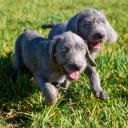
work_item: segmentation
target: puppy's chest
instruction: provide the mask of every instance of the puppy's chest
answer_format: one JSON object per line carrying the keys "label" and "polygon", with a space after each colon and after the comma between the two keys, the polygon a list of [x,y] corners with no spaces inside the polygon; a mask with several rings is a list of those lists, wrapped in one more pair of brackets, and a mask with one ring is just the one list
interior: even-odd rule
{"label": "puppy's chest", "polygon": [[50,72],[47,76],[47,78],[51,83],[54,82],[61,84],[62,83],[67,79],[66,75],[61,73],[55,72]]}

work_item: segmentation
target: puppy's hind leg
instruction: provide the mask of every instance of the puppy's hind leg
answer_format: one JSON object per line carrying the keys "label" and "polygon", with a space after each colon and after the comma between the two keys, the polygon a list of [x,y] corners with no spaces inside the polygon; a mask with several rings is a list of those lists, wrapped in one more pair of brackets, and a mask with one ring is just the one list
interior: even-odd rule
{"label": "puppy's hind leg", "polygon": [[15,82],[18,76],[18,74],[20,70],[22,61],[21,62],[20,57],[19,59],[16,53],[14,54],[13,67],[12,65],[13,71],[13,78]]}
{"label": "puppy's hind leg", "polygon": [[12,65],[13,71],[13,77],[16,81],[16,79],[18,75],[18,73],[23,66],[24,65],[23,62],[22,57],[21,53],[22,55],[21,50],[21,44],[20,37],[19,37],[16,42],[15,53],[14,54],[13,67]]}
{"label": "puppy's hind leg", "polygon": [[12,64],[13,72],[13,77],[15,78],[17,76],[19,67],[18,64],[19,66],[18,62],[18,58],[17,60],[16,54],[12,55],[14,56],[13,65]]}

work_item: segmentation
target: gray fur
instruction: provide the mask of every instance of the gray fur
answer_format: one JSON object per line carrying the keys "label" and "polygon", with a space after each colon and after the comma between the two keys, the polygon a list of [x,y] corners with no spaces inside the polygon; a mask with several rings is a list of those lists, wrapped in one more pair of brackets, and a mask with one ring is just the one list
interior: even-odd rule
{"label": "gray fur", "polygon": [[[94,48],[95,43],[98,42],[100,43],[105,42],[116,42],[118,37],[117,33],[116,32],[112,27],[104,14],[104,13],[98,10],[91,8],[84,10],[76,14],[67,22],[56,24],[52,24],[51,26],[45,25],[41,26],[44,28],[52,28],[49,34],[49,39],[52,39],[53,37],[54,36],[69,30],[75,33],[84,39],[87,44],[92,57],[93,57],[94,60],[96,58],[96,54],[99,49],[98,48]],[[102,89],[100,85],[100,80],[99,75],[96,70],[96,68],[89,65],[88,65],[85,71],[89,79],[91,86],[92,91],[93,91],[95,96],[102,99],[106,99],[108,98],[107,93],[105,93]]]}
{"label": "gray fur", "polygon": [[62,32],[70,30],[71,31],[82,37],[83,39],[88,41],[89,43],[94,42],[99,38],[94,34],[100,33],[104,35],[103,39],[99,39],[102,41],[102,40],[110,42],[116,42],[118,37],[118,35],[117,34],[108,21],[103,12],[100,11],[92,8],[90,8],[85,10],[84,10],[76,14],[67,22],[60,23],[58,24],[42,25],[42,28],[52,28],[52,29],[49,34],[49,39],[51,39],[56,35],[61,34]]}
{"label": "gray fur", "polygon": [[68,88],[71,79],[69,75],[70,72],[78,71],[80,75],[85,69],[88,63],[89,64],[95,67],[95,63],[91,58],[88,48],[84,42],[84,40],[75,34],[69,31],[54,37],[52,40],[47,40],[38,34],[30,30],[25,30],[25,31],[21,33],[16,42],[16,45],[14,59],[13,68],[15,72],[17,72],[23,68],[21,67],[26,67],[33,75],[42,92],[45,97],[45,104],[50,105],[55,104],[57,100],[58,91],[58,87],[63,86],[61,87]]}

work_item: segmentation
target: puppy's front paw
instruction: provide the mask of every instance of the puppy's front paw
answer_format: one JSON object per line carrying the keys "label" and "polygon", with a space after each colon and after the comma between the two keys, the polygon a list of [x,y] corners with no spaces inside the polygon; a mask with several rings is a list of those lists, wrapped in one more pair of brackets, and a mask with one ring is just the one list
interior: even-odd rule
{"label": "puppy's front paw", "polygon": [[45,96],[44,104],[45,102],[45,104],[50,106],[55,104],[57,101],[58,91],[59,90],[52,85],[51,84],[47,84],[45,88],[45,91],[43,93]]}
{"label": "puppy's front paw", "polygon": [[94,93],[95,97],[105,100],[109,98],[107,93],[104,91],[95,91]]}
{"label": "puppy's front paw", "polygon": [[48,106],[50,106],[56,104],[57,100],[57,98],[53,99],[48,99],[48,98],[44,100],[44,104]]}

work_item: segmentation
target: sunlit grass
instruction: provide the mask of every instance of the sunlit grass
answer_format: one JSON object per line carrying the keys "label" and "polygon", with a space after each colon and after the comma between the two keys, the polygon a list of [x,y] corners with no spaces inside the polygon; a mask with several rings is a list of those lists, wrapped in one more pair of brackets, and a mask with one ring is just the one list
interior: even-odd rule
{"label": "sunlit grass", "polygon": [[[128,9],[128,5],[127,1],[123,0],[119,2],[118,0],[59,0],[54,0],[50,1],[46,0],[27,0],[0,0],[0,127],[4,128],[13,128],[17,127],[34,128],[128,128],[128,60],[128,14],[127,16]],[[35,82],[26,75],[20,75],[15,85],[12,80],[12,63],[15,41],[19,33],[26,27],[38,32],[44,36],[47,37],[48,30],[42,30],[40,26],[45,23],[55,23],[68,20],[71,16],[77,12],[88,7],[93,7],[102,10],[107,16],[109,20],[118,33],[119,35],[119,39],[117,43],[113,44],[103,44],[102,48],[98,55],[97,60],[97,69],[100,74],[101,80],[101,84],[104,90],[108,92],[110,98],[106,101],[102,101],[97,99],[93,96],[89,87],[87,77],[83,74],[78,82],[73,82],[67,92],[61,92],[57,104],[51,107],[47,107],[42,103],[43,98]]]}

